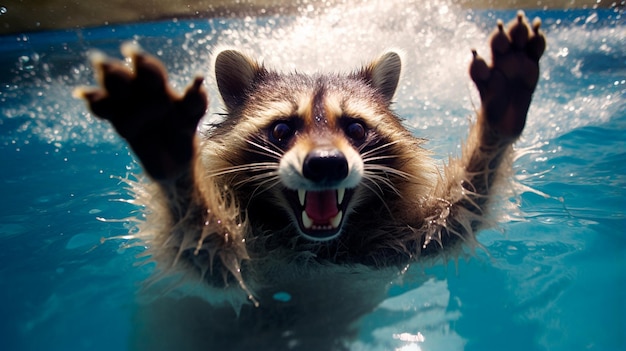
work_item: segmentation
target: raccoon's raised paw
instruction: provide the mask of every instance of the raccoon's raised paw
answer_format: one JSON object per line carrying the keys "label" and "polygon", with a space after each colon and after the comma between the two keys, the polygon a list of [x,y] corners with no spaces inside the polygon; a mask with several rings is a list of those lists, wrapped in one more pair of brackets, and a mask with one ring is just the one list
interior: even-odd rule
{"label": "raccoon's raised paw", "polygon": [[482,106],[479,123],[486,123],[499,139],[516,139],[521,133],[525,125],[528,110],[534,90],[537,84],[539,76],[539,66],[538,62],[545,49],[545,38],[539,29],[541,23],[539,19],[535,19],[531,28],[526,19],[524,13],[520,11],[515,19],[505,28],[502,22],[498,20],[498,26],[491,38],[490,44],[492,53],[492,65],[490,66],[473,50],[474,59],[470,67],[470,75],[479,90]]}
{"label": "raccoon's raised paw", "polygon": [[85,99],[95,115],[110,121],[121,136],[126,139],[142,163],[147,173],[159,180],[174,178],[189,165],[193,154],[193,140],[198,122],[204,115],[208,106],[208,100],[203,85],[203,77],[197,77],[182,96],[172,91],[167,82],[167,71],[158,59],[142,51],[136,44],[124,44],[121,52],[134,63],[132,68],[127,67],[123,62],[107,58],[102,54],[92,54],[91,58],[100,86],[95,88],[77,88],[73,95]]}

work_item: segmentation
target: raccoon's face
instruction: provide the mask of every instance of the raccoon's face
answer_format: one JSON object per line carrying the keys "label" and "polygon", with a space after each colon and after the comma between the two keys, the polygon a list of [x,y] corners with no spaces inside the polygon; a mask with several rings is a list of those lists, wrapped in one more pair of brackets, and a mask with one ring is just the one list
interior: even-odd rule
{"label": "raccoon's face", "polygon": [[291,144],[280,159],[278,174],[283,187],[283,194],[301,235],[312,240],[329,240],[339,235],[348,212],[352,209],[351,202],[356,188],[361,183],[364,167],[362,159],[357,150],[367,139],[368,129],[364,122],[353,118],[340,115],[329,115],[333,118],[319,118],[320,126],[310,126],[302,125],[302,121],[308,121],[308,116],[276,121],[270,128],[269,139],[276,145]]}
{"label": "raccoon's face", "polygon": [[[261,189],[268,189],[280,207],[289,213],[291,220],[301,236],[314,241],[330,240],[339,236],[351,213],[364,196],[363,187],[380,187],[380,185],[364,185],[364,178],[368,178],[368,159],[386,162],[389,156],[382,156],[376,151],[393,146],[380,129],[385,129],[389,132],[405,133],[398,120],[388,109],[397,86],[400,73],[400,57],[395,53],[389,52],[361,70],[346,76],[308,76],[296,74],[284,75],[269,71],[238,51],[226,50],[217,55],[215,65],[218,87],[228,111],[227,125],[232,129],[229,133],[243,143],[232,147],[234,169],[250,170],[249,179],[258,178],[259,182],[252,192],[257,192],[256,196],[264,196]],[[381,176],[369,174],[370,181]],[[384,197],[382,192],[376,196]]]}

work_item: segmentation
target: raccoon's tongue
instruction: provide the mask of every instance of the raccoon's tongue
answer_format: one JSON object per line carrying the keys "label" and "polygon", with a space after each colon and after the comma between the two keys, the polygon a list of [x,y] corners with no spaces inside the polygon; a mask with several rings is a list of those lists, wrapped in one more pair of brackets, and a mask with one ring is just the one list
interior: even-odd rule
{"label": "raccoon's tongue", "polygon": [[313,222],[315,224],[325,225],[331,223],[331,221],[340,212],[337,203],[337,190],[327,190],[325,191],[306,191],[305,211],[308,216]]}

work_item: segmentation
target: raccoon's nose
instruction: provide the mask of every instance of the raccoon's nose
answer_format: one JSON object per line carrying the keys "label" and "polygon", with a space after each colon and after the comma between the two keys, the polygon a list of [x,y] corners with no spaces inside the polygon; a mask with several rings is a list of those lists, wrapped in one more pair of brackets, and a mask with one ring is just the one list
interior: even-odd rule
{"label": "raccoon's nose", "polygon": [[305,158],[303,165],[303,176],[308,179],[315,182],[326,182],[339,181],[345,179],[348,174],[348,163],[346,157],[340,150],[333,148],[319,148],[311,151],[308,154]]}

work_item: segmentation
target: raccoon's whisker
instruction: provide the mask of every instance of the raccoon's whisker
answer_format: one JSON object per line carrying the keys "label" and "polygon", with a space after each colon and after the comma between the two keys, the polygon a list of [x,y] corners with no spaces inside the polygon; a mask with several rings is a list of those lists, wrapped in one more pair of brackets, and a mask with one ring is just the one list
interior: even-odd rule
{"label": "raccoon's whisker", "polygon": [[398,194],[398,192],[393,184],[385,177],[375,173],[369,173],[371,174],[366,174],[364,178],[373,183],[378,189],[380,194],[384,197],[385,191],[383,188],[385,186],[395,193]]}
{"label": "raccoon's whisker", "polygon": [[[264,181],[259,183],[257,187],[253,190],[250,196],[250,200],[248,201],[251,201],[254,197],[259,195],[279,184],[280,184],[280,179],[277,177],[274,178],[269,178]],[[262,186],[268,183],[272,182],[273,180],[273,184],[268,185],[270,186],[262,187]],[[248,204],[246,207],[249,207],[249,202]],[[257,190],[262,189],[259,191]]]}
{"label": "raccoon's whisker", "polygon": [[[282,152],[270,149],[269,147],[260,144],[254,141],[247,139],[246,138],[246,142],[255,147],[266,152],[267,153],[263,153],[263,155],[271,156],[277,158],[275,159],[280,159],[282,156]],[[257,152],[258,154],[259,151],[255,149],[253,149],[248,151]]]}
{"label": "raccoon's whisker", "polygon": [[256,148],[243,148],[242,150],[259,155],[278,161],[280,160],[280,156],[277,156],[276,152],[270,149],[264,147],[264,148],[260,149]]}
{"label": "raccoon's whisker", "polygon": [[[254,183],[264,179],[278,179],[277,174],[277,172],[267,172],[269,173],[265,173],[252,176],[246,178],[234,184],[235,187],[245,184],[250,183]],[[261,182],[260,185],[264,184],[266,182]]]}
{"label": "raccoon's whisker", "polygon": [[374,164],[364,164],[364,170],[366,170],[374,172],[382,172],[392,174],[400,177],[407,180],[415,180],[416,178],[417,177],[407,172],[402,171],[394,168],[382,165]]}
{"label": "raccoon's whisker", "polygon": [[261,162],[257,163],[229,167],[217,170],[208,174],[208,176],[219,176],[227,174],[248,171],[259,171],[272,170],[276,170],[278,166],[276,162]]}
{"label": "raccoon's whisker", "polygon": [[364,163],[370,162],[384,160],[397,158],[397,156],[395,155],[386,155],[384,156],[374,156],[362,158]]}
{"label": "raccoon's whisker", "polygon": [[362,183],[363,186],[368,189],[377,197],[378,197],[381,202],[388,212],[393,216],[392,212],[388,206],[386,201],[382,194],[383,192],[382,188],[380,188],[380,185],[375,181],[371,179],[365,178],[363,179],[367,180],[376,186],[380,191],[376,191],[373,187],[365,182]]}
{"label": "raccoon's whisker", "polygon": [[364,182],[363,185],[368,188],[371,192],[375,194],[380,200],[384,202],[384,197],[383,199],[382,195],[384,192],[380,184],[376,182],[373,178],[374,177],[367,176],[363,179],[371,182],[377,189],[378,187],[378,191],[377,191],[371,186]]}
{"label": "raccoon's whisker", "polygon": [[382,176],[382,175],[370,172],[367,172],[364,177],[365,178],[375,184],[380,190],[380,194],[384,193],[384,192],[380,185],[383,184],[387,186],[389,188],[395,193],[399,196],[402,197],[402,195],[397,189],[393,183],[386,177]]}
{"label": "raccoon's whisker", "polygon": [[[367,157],[371,154],[373,154],[379,152],[384,149],[396,144],[400,142],[401,141],[393,141],[381,145],[376,147],[361,154],[363,158]],[[366,143],[359,148],[359,152],[360,151],[369,145],[369,144]]]}

